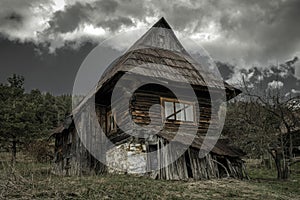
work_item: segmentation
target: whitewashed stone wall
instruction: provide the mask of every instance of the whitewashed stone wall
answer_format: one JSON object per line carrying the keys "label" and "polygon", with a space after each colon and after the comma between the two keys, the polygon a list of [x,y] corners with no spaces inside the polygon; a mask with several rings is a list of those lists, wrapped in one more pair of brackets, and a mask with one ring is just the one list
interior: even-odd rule
{"label": "whitewashed stone wall", "polygon": [[106,159],[108,166],[108,172],[111,173],[118,173],[139,174],[144,174],[146,171],[147,157],[146,152],[146,148],[144,144],[134,143],[125,143],[112,148],[112,149],[108,150],[106,154]]}

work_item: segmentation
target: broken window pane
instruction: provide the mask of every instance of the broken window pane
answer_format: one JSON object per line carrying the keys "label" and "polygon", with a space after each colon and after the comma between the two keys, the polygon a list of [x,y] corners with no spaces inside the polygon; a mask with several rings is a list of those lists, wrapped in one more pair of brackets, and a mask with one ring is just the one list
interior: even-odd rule
{"label": "broken window pane", "polygon": [[174,106],[173,102],[166,102],[168,101],[164,102],[165,104],[165,117],[168,121],[168,119],[171,120],[175,120],[174,110]]}
{"label": "broken window pane", "polygon": [[186,117],[186,121],[194,121],[194,120],[193,105],[185,104],[186,108],[185,111]]}
{"label": "broken window pane", "polygon": [[194,106],[192,102],[188,103],[190,102],[182,103],[184,102],[177,102],[175,98],[172,102],[171,98],[170,100],[166,100],[162,102],[164,102],[164,111],[165,119],[167,120],[184,121],[189,122],[193,122],[195,121],[194,112]]}
{"label": "broken window pane", "polygon": [[184,106],[184,104],[180,103],[175,103],[176,115],[176,120],[181,121],[185,121]]}

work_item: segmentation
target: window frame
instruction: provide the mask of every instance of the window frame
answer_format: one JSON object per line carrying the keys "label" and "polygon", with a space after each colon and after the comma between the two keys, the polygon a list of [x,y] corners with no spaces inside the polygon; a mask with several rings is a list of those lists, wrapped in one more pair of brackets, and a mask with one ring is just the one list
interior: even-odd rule
{"label": "window frame", "polygon": [[[167,123],[168,124],[172,123],[179,124],[188,124],[195,125],[197,124],[196,119],[196,103],[191,101],[183,100],[179,100],[175,98],[172,98],[160,97],[160,102],[163,109],[161,113],[163,123]],[[176,103],[187,104],[192,106],[193,116],[193,121],[177,120],[176,117]],[[169,102],[173,103],[174,115],[174,119],[166,119],[165,114],[165,102]]]}

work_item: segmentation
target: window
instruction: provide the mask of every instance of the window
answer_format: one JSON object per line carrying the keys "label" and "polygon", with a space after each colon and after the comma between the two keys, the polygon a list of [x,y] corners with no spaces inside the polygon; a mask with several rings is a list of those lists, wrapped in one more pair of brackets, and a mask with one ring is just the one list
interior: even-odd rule
{"label": "window", "polygon": [[187,122],[195,122],[194,103],[192,102],[183,101],[179,101],[176,99],[172,99],[162,98],[162,104],[164,108],[164,120],[167,121]]}
{"label": "window", "polygon": [[117,130],[117,128],[115,120],[116,116],[115,117],[115,112],[113,111],[109,111],[107,114],[107,133],[116,132]]}

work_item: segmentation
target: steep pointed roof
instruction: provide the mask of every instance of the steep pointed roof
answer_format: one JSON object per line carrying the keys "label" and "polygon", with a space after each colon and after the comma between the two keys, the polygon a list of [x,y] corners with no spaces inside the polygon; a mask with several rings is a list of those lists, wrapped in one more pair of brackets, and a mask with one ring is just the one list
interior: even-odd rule
{"label": "steep pointed roof", "polygon": [[191,85],[195,85],[220,89],[226,88],[229,98],[232,98],[240,93],[239,90],[229,85],[222,80],[220,80],[206,68],[193,59],[185,49],[178,39],[168,23],[163,17],[158,22],[153,25],[144,35],[133,44],[125,54],[114,61],[107,69],[101,78],[98,85],[97,90],[98,90],[108,81],[118,73],[125,73],[134,68],[137,75],[146,76],[155,78],[164,79],[167,81],[182,82],[188,80]]}
{"label": "steep pointed roof", "polygon": [[168,23],[163,16],[162,18],[153,25],[153,27],[160,28],[162,28],[171,29],[170,25]]}
{"label": "steep pointed roof", "polygon": [[189,55],[176,36],[174,32],[170,26],[164,18],[161,18],[158,22],[153,25],[146,33],[131,46],[127,52],[129,52],[135,50],[146,48],[150,48],[163,49],[183,54],[188,55]]}

